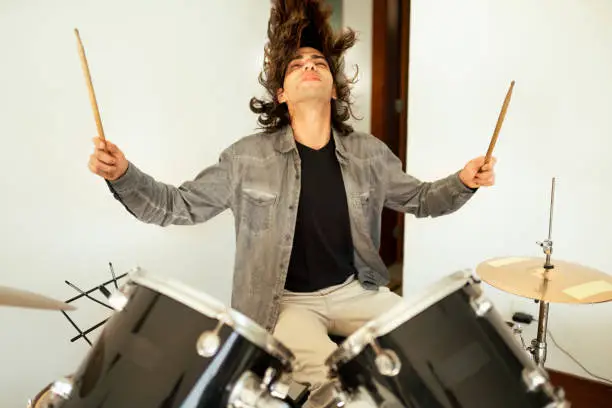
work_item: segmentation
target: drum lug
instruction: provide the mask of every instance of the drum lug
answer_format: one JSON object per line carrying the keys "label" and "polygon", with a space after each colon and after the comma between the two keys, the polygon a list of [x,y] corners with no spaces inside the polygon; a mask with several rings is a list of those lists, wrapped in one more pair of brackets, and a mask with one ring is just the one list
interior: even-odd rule
{"label": "drum lug", "polygon": [[51,407],[55,405],[60,400],[68,400],[72,394],[73,388],[73,383],[71,379],[67,378],[63,378],[56,381],[51,385],[50,390],[50,395],[49,406]]}
{"label": "drum lug", "polygon": [[219,349],[221,341],[218,333],[225,323],[223,319],[220,319],[215,329],[203,332],[199,337],[196,343],[196,347],[197,353],[203,357],[209,358],[215,355]]}
{"label": "drum lug", "polygon": [[398,356],[393,350],[389,349],[382,349],[377,343],[376,339],[372,339],[370,343],[376,355],[375,364],[378,370],[381,375],[389,377],[393,377],[400,373],[401,367],[401,362]]}
{"label": "drum lug", "polygon": [[135,289],[135,284],[127,283],[118,290],[110,293],[107,289],[104,292],[108,299],[109,304],[114,310],[118,311],[122,311],[128,303],[130,295],[132,294]]}
{"label": "drum lug", "polygon": [[475,312],[477,316],[481,317],[487,314],[491,310],[493,306],[492,302],[483,295],[479,295],[470,299],[470,304]]}
{"label": "drum lug", "polygon": [[[288,373],[284,373],[277,381],[272,382],[268,385],[270,390],[271,395],[277,398],[284,400],[289,394],[290,389],[290,385],[292,378]],[[264,385],[266,381],[266,376],[268,376],[268,371],[270,368],[266,371],[264,378]]]}
{"label": "drum lug", "polygon": [[245,407],[254,408],[289,408],[288,404],[272,396],[262,385],[261,379],[250,371],[246,371],[237,381],[231,391],[228,401],[228,408],[241,408]]}
{"label": "drum lug", "polygon": [[261,384],[262,388],[269,388],[274,380],[277,374],[277,372],[273,367],[269,367],[265,372],[264,377]]}
{"label": "drum lug", "polygon": [[526,384],[527,388],[530,392],[534,391],[538,388],[547,383],[547,378],[542,374],[540,370],[536,368],[537,369],[524,369],[522,373],[522,377],[525,384]]}
{"label": "drum lug", "polygon": [[111,307],[117,311],[122,311],[125,307],[127,304],[129,299],[128,298],[125,294],[119,291],[113,293],[108,297],[108,301]]}

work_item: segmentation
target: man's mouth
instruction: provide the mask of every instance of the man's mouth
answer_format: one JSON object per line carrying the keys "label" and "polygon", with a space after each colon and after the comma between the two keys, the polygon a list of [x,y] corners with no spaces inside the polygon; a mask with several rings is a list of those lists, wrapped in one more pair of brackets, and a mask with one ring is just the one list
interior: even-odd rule
{"label": "man's mouth", "polygon": [[320,81],[320,79],[318,75],[314,74],[304,74],[302,78],[303,81]]}

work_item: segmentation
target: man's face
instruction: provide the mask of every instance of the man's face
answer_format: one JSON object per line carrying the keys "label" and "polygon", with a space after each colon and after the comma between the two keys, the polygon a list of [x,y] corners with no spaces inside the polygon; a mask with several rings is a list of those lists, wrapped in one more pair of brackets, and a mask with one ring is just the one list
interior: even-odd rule
{"label": "man's face", "polygon": [[335,95],[335,91],[333,83],[333,78],[328,64],[322,53],[313,48],[307,47],[303,47],[298,50],[293,58],[289,63],[285,73],[283,88],[278,91],[278,96],[279,102],[284,103],[293,104],[311,100],[319,100],[330,101]]}

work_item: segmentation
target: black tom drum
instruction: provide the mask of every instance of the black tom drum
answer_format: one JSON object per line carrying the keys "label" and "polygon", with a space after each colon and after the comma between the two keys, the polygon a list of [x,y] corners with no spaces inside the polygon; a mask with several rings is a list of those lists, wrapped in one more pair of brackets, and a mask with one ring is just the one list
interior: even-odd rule
{"label": "black tom drum", "polygon": [[293,354],[270,334],[250,319],[213,298],[175,281],[157,277],[138,269],[130,274],[127,283],[108,300],[118,309],[108,321],[85,359],[72,377],[54,382],[43,408],[133,408],[137,407],[178,408],[255,407],[286,407],[283,394],[294,360]]}
{"label": "black tom drum", "polygon": [[407,299],[378,318],[371,321],[347,338],[327,360],[331,375],[339,381],[338,401],[348,407],[360,400],[374,407],[437,408],[537,408],[570,407],[561,390],[553,387],[546,372],[535,364],[526,350],[522,349],[510,329],[491,303],[483,294],[478,280],[469,273],[460,272],[441,279],[416,296]]}

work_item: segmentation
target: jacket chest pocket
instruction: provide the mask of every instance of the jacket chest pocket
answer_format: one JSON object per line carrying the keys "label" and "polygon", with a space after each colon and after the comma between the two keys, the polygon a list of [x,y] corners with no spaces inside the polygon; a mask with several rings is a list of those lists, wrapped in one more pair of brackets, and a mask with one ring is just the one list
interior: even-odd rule
{"label": "jacket chest pocket", "polygon": [[260,233],[266,231],[271,227],[274,205],[276,202],[277,198],[276,194],[261,190],[249,188],[242,188],[242,221],[252,233]]}
{"label": "jacket chest pocket", "polygon": [[351,195],[351,203],[354,209],[361,212],[365,216],[369,215],[370,205],[370,201],[371,199],[369,190],[364,192],[353,192]]}

